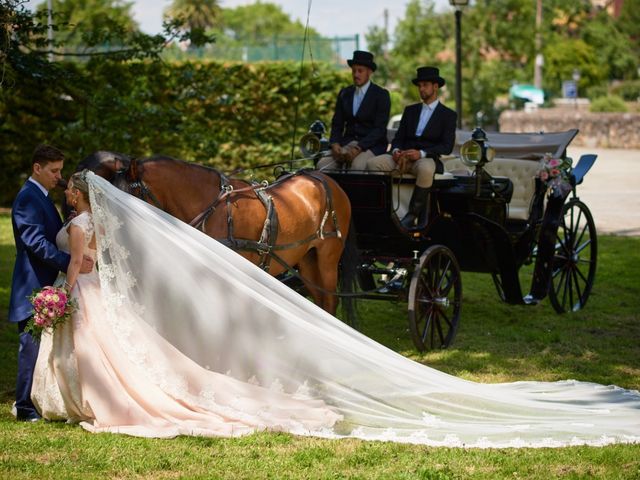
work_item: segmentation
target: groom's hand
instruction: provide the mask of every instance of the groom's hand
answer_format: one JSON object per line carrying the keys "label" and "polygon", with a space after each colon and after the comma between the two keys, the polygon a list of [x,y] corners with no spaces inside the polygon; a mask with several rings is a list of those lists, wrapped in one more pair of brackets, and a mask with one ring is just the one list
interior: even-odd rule
{"label": "groom's hand", "polygon": [[90,257],[86,255],[83,256],[82,264],[80,269],[80,273],[87,274],[85,273],[90,273],[93,269],[94,264],[94,260]]}

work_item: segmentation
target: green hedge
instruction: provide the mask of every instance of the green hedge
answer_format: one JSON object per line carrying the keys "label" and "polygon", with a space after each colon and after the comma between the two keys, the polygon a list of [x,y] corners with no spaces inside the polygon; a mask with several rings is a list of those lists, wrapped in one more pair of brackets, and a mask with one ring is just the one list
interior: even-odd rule
{"label": "green hedge", "polygon": [[206,62],[163,63],[157,62],[106,63],[102,61],[84,64],[60,64],[63,73],[56,82],[29,79],[0,90],[0,153],[4,173],[0,182],[0,205],[9,205],[30,168],[30,155],[37,143],[48,142],[58,145],[68,154],[67,170],[71,170],[80,159],[97,150],[113,150],[139,157],[163,154],[214,166],[226,171],[290,159],[292,138],[299,139],[313,120],[320,118],[328,125],[338,89],[351,81],[347,71],[337,71],[329,65],[318,63],[301,67],[294,62],[275,62],[251,64]]}

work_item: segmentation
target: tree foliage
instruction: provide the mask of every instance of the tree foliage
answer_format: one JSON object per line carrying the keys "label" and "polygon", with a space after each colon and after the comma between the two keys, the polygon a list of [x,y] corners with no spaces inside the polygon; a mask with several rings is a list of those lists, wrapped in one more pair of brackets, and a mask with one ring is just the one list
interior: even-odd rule
{"label": "tree foliage", "polygon": [[[485,122],[494,123],[499,113],[499,98],[506,95],[512,83],[533,83],[534,64],[537,53],[544,53],[543,86],[550,96],[560,95],[563,81],[571,79],[575,70],[580,73],[579,88],[580,93],[604,91],[613,80],[629,80],[637,78],[640,65],[640,0],[625,0],[621,15],[616,19],[604,9],[587,0],[543,0],[541,28],[536,27],[536,0],[477,0],[462,11],[462,41],[463,115],[465,124],[472,127],[476,122],[476,116],[482,113]],[[398,23],[392,37],[394,41],[393,48],[388,51],[380,70],[385,73],[377,78],[386,79],[389,87],[402,93],[405,103],[416,101],[415,90],[410,82],[416,67],[423,65],[436,65],[448,82],[442,95],[445,102],[452,103],[455,86],[455,27],[453,9],[437,13],[432,0],[412,0],[407,3],[404,17]],[[373,52],[381,58],[388,33],[372,26],[366,36]],[[541,51],[536,50],[536,37],[540,41]]]}
{"label": "tree foliage", "polygon": [[221,10],[218,0],[173,0],[171,4],[166,8],[163,15],[166,20],[173,21],[177,21],[181,28],[187,31],[202,31],[214,27],[217,23]]}
{"label": "tree foliage", "polygon": [[[117,38],[121,46],[129,43],[132,37],[138,30],[138,24],[133,20],[132,7],[133,3],[120,0],[52,0],[52,19],[54,24],[58,26],[52,47],[63,50],[74,51],[81,47],[89,47],[98,45],[107,46],[109,42]],[[46,0],[37,6],[36,14],[39,19],[46,19],[48,13]],[[66,29],[58,28],[65,25]]]}

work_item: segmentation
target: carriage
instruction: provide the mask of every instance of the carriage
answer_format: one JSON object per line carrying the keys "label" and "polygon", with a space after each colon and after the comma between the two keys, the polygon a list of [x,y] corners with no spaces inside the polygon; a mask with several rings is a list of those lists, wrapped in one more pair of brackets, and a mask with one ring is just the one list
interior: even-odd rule
{"label": "carriage", "polygon": [[[397,220],[404,215],[415,180],[408,175],[334,170],[326,173],[339,183],[350,199],[360,260],[357,269],[356,297],[366,299],[405,301],[408,306],[409,327],[414,344],[421,351],[450,346],[456,334],[462,311],[462,272],[490,273],[500,299],[509,304],[534,305],[547,296],[557,313],[578,311],[586,305],[593,285],[597,261],[597,233],[591,213],[577,195],[577,187],[596,160],[596,155],[583,155],[574,166],[565,150],[578,131],[526,134],[490,133],[478,130],[457,132],[454,156],[441,157],[446,171],[436,177],[430,195],[427,226],[419,231],[407,231]],[[529,291],[524,294],[521,279],[524,271],[531,271]],[[552,175],[539,173],[545,157],[552,167]]]}

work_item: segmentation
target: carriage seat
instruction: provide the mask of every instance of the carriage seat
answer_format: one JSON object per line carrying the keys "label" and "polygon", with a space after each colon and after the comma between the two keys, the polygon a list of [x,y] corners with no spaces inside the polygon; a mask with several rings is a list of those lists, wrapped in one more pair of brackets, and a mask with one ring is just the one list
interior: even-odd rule
{"label": "carriage seat", "polygon": [[[491,175],[495,177],[507,177],[513,182],[513,194],[510,202],[508,205],[508,219],[519,220],[527,220],[529,216],[530,205],[535,191],[535,178],[540,168],[540,164],[538,160],[534,160],[497,157],[485,166],[486,171]],[[472,170],[461,162],[460,157],[454,156],[441,157],[446,173],[457,175],[459,176],[472,174]]]}

